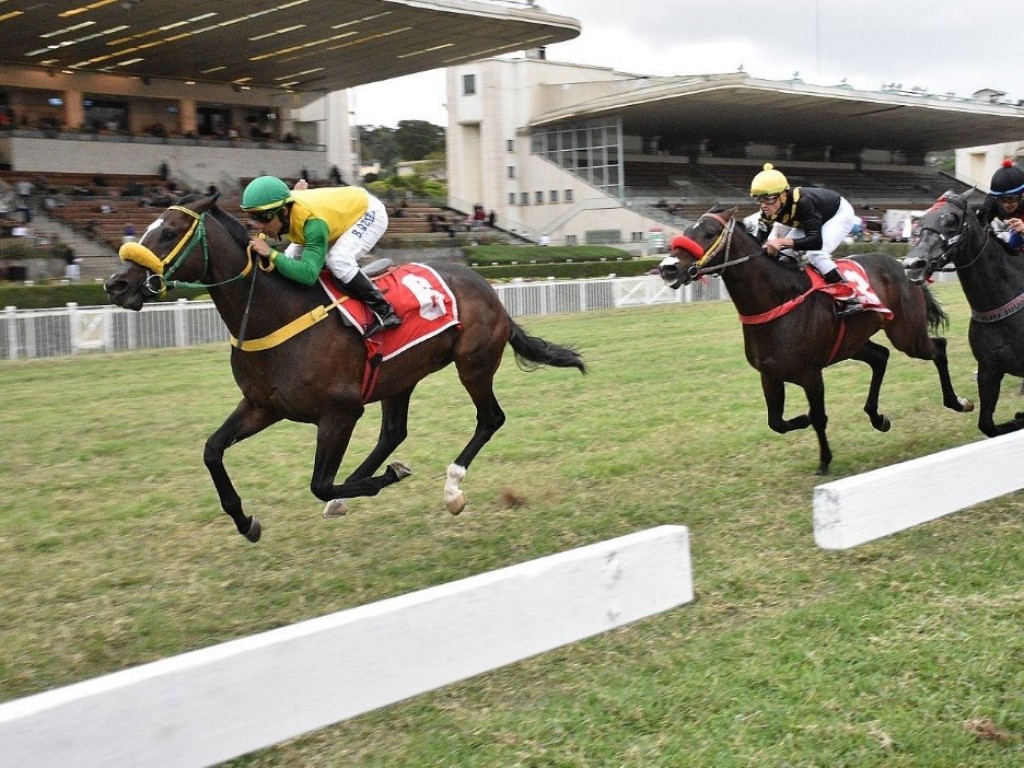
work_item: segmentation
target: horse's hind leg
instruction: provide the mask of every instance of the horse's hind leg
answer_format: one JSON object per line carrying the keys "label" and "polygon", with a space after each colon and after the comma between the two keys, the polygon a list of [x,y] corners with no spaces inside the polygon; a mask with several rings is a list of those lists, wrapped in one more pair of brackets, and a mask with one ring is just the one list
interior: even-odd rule
{"label": "horse's hind leg", "polygon": [[506,418],[493,392],[493,378],[497,365],[488,370],[465,370],[459,367],[459,375],[476,408],[476,425],[473,436],[447,470],[443,496],[446,507],[452,515],[457,515],[464,509],[466,502],[465,494],[460,487],[471,463],[480,451],[504,423]]}
{"label": "horse's hind leg", "polygon": [[243,511],[241,499],[237,493],[227,473],[223,463],[223,456],[228,447],[257,433],[281,419],[274,414],[255,406],[244,398],[224,423],[207,440],[204,451],[204,462],[210,474],[218,494],[222,508],[233,520],[239,533],[252,542],[258,541],[261,535],[261,527],[259,521],[253,516],[247,516]]}
{"label": "horse's hind leg", "polygon": [[896,348],[912,358],[932,361],[938,373],[944,406],[958,412],[969,412],[973,410],[974,405],[969,399],[960,397],[955,392],[949,371],[947,352],[947,340],[942,337],[929,337],[923,324],[915,328],[912,324],[903,323],[886,326],[886,334]]}
{"label": "horse's hind leg", "polygon": [[859,351],[850,358],[864,362],[871,368],[871,376],[868,393],[863,409],[868,416],[873,427],[880,432],[886,432],[892,427],[888,418],[878,412],[878,407],[881,385],[886,371],[889,354],[888,348],[869,340]]}

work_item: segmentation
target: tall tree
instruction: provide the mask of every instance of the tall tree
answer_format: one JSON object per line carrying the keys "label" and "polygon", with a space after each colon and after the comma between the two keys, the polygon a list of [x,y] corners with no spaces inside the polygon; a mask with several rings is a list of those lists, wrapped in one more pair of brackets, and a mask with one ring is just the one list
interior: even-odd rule
{"label": "tall tree", "polygon": [[375,160],[380,162],[382,169],[393,168],[395,163],[400,159],[398,144],[396,140],[396,129],[385,126],[358,126],[360,141],[360,159],[364,161],[371,161]]}
{"label": "tall tree", "polygon": [[420,120],[403,120],[398,122],[398,126],[394,136],[398,149],[398,153],[401,160],[409,161],[422,160],[433,153],[445,151],[445,128]]}

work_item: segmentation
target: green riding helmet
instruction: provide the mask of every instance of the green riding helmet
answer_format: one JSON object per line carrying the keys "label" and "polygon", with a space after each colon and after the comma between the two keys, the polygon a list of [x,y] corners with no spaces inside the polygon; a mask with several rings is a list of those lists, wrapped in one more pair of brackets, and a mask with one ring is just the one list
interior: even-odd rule
{"label": "green riding helmet", "polygon": [[260,176],[251,181],[244,190],[241,203],[241,208],[246,211],[257,211],[270,210],[278,208],[288,201],[291,193],[287,185],[281,179],[271,176]]}

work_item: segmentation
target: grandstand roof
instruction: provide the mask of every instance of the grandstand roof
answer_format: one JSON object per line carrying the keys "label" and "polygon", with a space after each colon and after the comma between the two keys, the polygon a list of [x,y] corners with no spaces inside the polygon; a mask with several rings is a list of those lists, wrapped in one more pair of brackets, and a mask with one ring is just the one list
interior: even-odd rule
{"label": "grandstand roof", "polygon": [[712,75],[665,77],[642,77],[610,83],[608,96],[584,98],[573,104],[571,90],[560,85],[560,101],[567,105],[538,116],[529,125],[534,127],[605,116],[622,116],[624,134],[672,137],[675,141],[762,142],[775,145],[821,146],[857,150],[865,148],[924,152],[1024,140],[1024,110],[1020,106],[974,98],[962,98],[897,91],[866,92],[843,86],[832,87],[812,86],[799,82],[758,80],[741,73]]}
{"label": "grandstand roof", "polygon": [[178,0],[79,0],[75,2],[36,2],[13,0],[0,6],[0,64],[178,80],[280,88],[298,92],[339,90],[395,77],[568,40],[578,36],[581,26],[576,19],[542,12],[529,3],[501,3],[470,0],[219,0],[215,3],[197,3]]}

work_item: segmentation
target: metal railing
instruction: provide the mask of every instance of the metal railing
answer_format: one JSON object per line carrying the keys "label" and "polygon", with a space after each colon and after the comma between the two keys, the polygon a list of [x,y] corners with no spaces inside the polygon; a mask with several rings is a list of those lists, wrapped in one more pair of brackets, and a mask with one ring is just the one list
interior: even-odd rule
{"label": "metal railing", "polygon": [[[52,358],[98,351],[108,352],[188,346],[229,342],[229,335],[212,301],[181,301],[149,305],[141,312],[133,312],[113,306],[80,306],[73,303],[61,308],[22,310],[7,306],[0,317],[0,360]],[[494,286],[501,301],[513,317],[565,314],[619,308],[722,299],[728,296],[720,280],[701,281],[676,291],[669,290],[658,277],[653,276],[563,281],[550,280],[501,284]]]}

